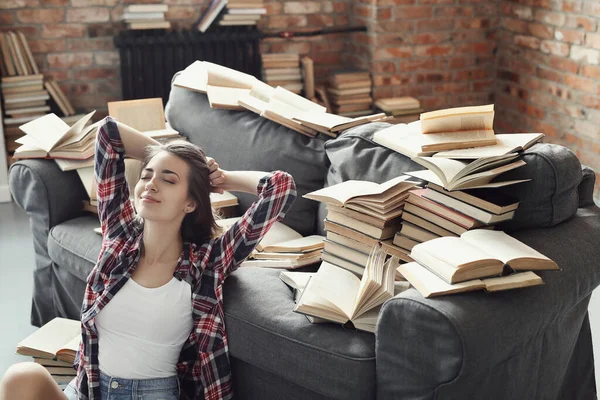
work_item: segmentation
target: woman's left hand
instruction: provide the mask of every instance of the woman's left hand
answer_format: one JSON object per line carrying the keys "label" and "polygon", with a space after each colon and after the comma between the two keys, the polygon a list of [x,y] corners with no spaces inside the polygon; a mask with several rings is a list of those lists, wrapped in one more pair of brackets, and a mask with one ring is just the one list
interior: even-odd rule
{"label": "woman's left hand", "polygon": [[211,191],[222,194],[225,190],[221,187],[224,186],[226,182],[226,172],[220,168],[218,163],[211,157],[207,157],[207,164],[209,168],[209,176],[211,187],[212,185]]}

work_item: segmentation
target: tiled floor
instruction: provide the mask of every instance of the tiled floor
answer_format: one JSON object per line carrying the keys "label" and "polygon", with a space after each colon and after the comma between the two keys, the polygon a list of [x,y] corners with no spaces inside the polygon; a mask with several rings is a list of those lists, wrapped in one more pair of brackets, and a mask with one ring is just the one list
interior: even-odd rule
{"label": "tiled floor", "polygon": [[[15,203],[0,204],[0,316],[2,328],[0,332],[0,378],[12,363],[29,360],[30,358],[16,355],[14,351],[17,342],[36,329],[29,324],[30,306],[32,291],[32,275],[34,263],[32,238],[27,216]],[[596,380],[600,375],[600,369],[598,365],[600,358],[600,293],[597,289],[592,296],[590,307],[590,316],[595,346],[594,351],[596,362]]]}

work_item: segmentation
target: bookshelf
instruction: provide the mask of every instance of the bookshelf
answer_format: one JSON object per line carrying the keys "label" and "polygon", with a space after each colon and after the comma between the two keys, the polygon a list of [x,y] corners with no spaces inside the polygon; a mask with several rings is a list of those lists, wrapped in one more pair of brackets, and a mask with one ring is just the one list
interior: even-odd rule
{"label": "bookshelf", "polygon": [[[11,197],[8,184],[7,152],[5,146],[3,123],[0,120],[0,203],[6,203],[11,201]],[[2,114],[2,107],[0,103],[0,117]]]}

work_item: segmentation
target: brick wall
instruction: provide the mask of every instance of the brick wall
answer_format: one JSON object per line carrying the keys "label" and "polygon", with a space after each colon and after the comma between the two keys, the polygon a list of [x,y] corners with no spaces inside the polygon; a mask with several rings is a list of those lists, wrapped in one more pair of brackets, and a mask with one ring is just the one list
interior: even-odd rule
{"label": "brick wall", "polygon": [[[496,79],[496,127],[498,131],[516,132],[521,131],[538,131],[547,134],[547,142],[562,144],[573,150],[582,162],[600,172],[600,1],[565,0],[561,1],[541,0],[520,0],[516,1],[504,1],[501,6],[500,26],[497,36],[498,54]],[[596,184],[596,198],[600,200],[600,185]],[[600,184],[600,173],[596,179]]]}

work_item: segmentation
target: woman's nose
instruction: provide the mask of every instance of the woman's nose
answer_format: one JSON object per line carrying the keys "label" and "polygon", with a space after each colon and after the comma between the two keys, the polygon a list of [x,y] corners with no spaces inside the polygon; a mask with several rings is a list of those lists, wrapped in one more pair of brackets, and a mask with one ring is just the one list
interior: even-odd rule
{"label": "woman's nose", "polygon": [[147,181],[145,185],[146,190],[156,191],[156,186],[154,182],[155,177]]}

